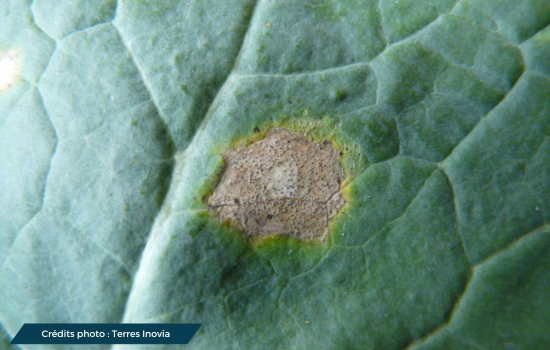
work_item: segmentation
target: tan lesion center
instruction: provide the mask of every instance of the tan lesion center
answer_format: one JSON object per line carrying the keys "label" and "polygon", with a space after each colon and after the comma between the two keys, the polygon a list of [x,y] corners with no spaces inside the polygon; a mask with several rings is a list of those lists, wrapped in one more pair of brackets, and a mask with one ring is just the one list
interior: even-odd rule
{"label": "tan lesion center", "polygon": [[331,142],[310,141],[299,135],[283,128],[272,128],[264,139],[245,148],[233,151],[225,156],[225,167],[220,181],[209,200],[209,205],[222,221],[228,220],[234,225],[242,229],[251,237],[279,234],[296,237],[305,240],[324,240],[328,232],[329,221],[346,202],[340,192],[340,184],[345,175],[341,165],[339,152],[334,149]]}

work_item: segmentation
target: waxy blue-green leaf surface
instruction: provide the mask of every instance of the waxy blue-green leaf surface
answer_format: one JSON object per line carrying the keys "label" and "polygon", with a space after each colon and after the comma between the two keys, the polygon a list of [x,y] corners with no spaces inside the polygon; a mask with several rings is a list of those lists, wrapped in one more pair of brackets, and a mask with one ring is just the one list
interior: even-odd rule
{"label": "waxy blue-green leaf surface", "polygon": [[[9,0],[0,2],[0,54],[14,56],[20,70],[12,86],[0,92],[0,323],[0,346],[5,348],[24,322],[198,322],[203,324],[188,349],[550,349],[550,4],[547,0],[327,1],[225,0],[146,1],[142,0]],[[363,159],[345,184],[349,204],[332,224],[328,243],[313,245],[285,238],[251,245],[243,236],[212,219],[204,200],[223,164],[222,150],[273,126],[296,123],[327,126],[359,149]],[[125,346],[82,346],[82,348],[121,349]],[[50,349],[50,345],[20,346],[31,349]]]}

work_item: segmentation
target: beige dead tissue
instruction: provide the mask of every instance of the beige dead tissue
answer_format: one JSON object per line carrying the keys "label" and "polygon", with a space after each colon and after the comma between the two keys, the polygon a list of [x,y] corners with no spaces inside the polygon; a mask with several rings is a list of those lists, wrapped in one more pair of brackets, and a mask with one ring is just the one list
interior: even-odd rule
{"label": "beige dead tissue", "polygon": [[339,193],[344,174],[340,161],[340,156],[329,141],[322,142],[310,141],[299,135],[283,128],[272,128],[264,139],[245,148],[233,151],[225,156],[225,167],[220,181],[209,200],[209,205],[222,221],[229,220],[235,225],[243,230],[251,237],[278,234],[292,236],[305,240],[324,240],[327,234],[329,221],[345,203],[343,196]]}

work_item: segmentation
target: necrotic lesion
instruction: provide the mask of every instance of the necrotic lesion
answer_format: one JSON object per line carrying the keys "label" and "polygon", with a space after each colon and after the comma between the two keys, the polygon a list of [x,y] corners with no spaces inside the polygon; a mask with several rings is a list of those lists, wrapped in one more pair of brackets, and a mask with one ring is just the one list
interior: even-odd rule
{"label": "necrotic lesion", "polygon": [[338,153],[332,146],[331,142],[310,141],[299,135],[283,128],[272,128],[264,139],[249,146],[229,153],[225,158],[226,166],[220,182],[209,199],[209,204],[215,211],[217,217],[223,221],[227,220],[235,226],[240,227],[251,237],[278,234],[293,236],[304,240],[315,239],[323,239],[328,230],[328,221],[344,203],[343,197],[339,195],[340,181],[344,176]]}

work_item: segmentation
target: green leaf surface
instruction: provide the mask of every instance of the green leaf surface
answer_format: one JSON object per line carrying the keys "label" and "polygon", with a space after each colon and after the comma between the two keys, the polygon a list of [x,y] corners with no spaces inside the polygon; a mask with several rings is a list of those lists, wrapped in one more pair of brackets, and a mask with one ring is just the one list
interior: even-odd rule
{"label": "green leaf surface", "polygon": [[[0,345],[4,349],[24,322],[198,322],[203,324],[188,349],[550,349],[550,228],[550,6],[546,0],[333,1],[217,0],[159,1],[6,0],[0,3],[0,57],[10,56],[17,64],[17,76],[0,94]],[[329,240],[323,244],[312,244],[282,237],[251,244],[244,236],[213,219],[205,201],[223,165],[222,151],[275,125],[297,125],[314,133],[337,135],[348,155],[357,150],[362,158],[345,183],[348,205],[330,225]],[[25,349],[49,349],[55,346],[23,345]],[[123,345],[81,347],[123,349]]]}

